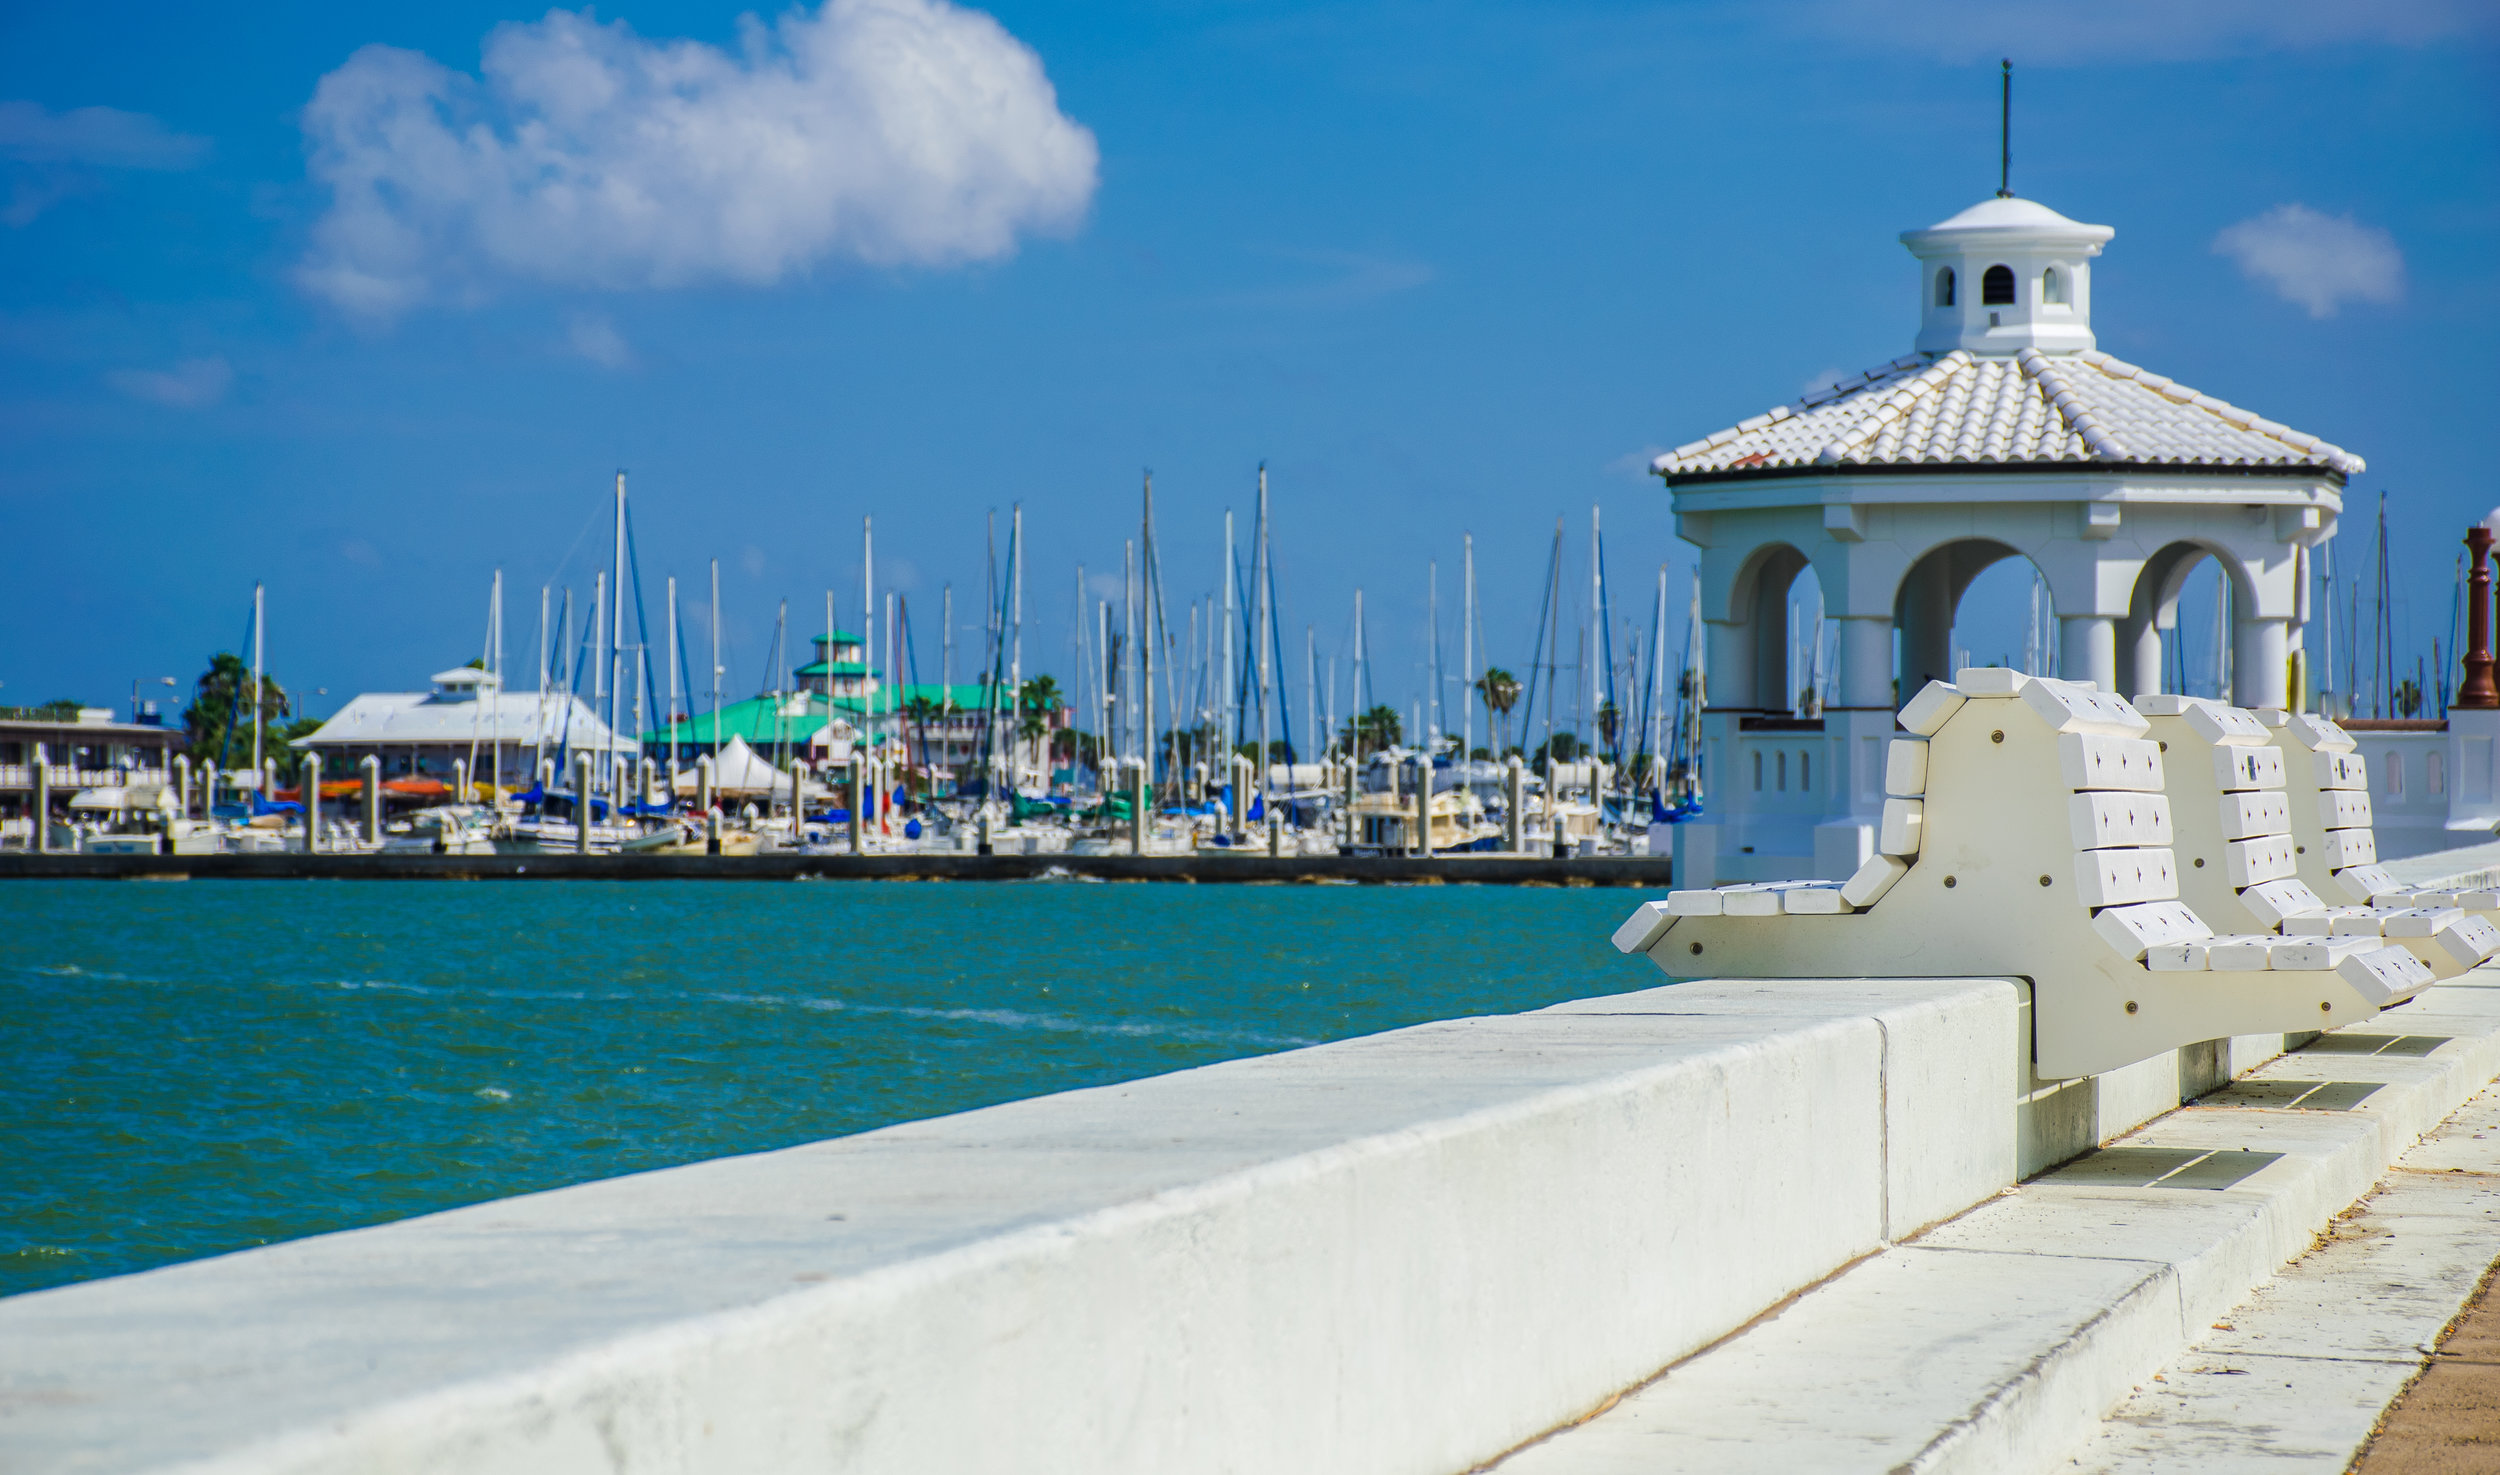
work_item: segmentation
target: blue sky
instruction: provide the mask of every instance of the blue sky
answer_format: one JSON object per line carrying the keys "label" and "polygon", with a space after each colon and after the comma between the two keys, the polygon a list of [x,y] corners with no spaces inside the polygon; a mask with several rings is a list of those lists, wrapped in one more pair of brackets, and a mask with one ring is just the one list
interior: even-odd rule
{"label": "blue sky", "polygon": [[[972,13],[909,0],[792,13],[631,1],[585,14],[493,6],[30,7],[0,16],[0,586],[0,702],[125,700],[132,678],[190,677],[241,637],[252,582],[268,583],[272,669],[321,711],[357,689],[403,688],[478,651],[491,570],[508,578],[508,661],[523,669],[541,583],[589,588],[610,477],[631,470],[646,598],[721,561],[732,687],[757,688],[777,600],[813,629],[829,586],[856,608],[861,516],[876,517],[880,583],[906,592],[932,669],[941,585],[976,644],[985,512],[1024,504],[1029,538],[1025,664],[1067,675],[1076,566],[1116,575],[1143,468],[1153,468],[1173,608],[1215,588],[1222,509],[1248,514],[1258,463],[1270,466],[1295,701],[1305,626],[1342,656],[1354,587],[1366,587],[1378,690],[1401,705],[1422,690],[1426,560],[1438,558],[1450,664],[1460,534],[1473,532],[1493,660],[1523,665],[1555,518],[1579,588],[1590,505],[1603,504],[1616,614],[1645,624],[1657,567],[1689,568],[1645,458],[1910,347],[1915,267],[1894,238],[1994,189],[1997,56],[2017,60],[2016,190],[2119,233],[2096,269],[2095,323],[2103,348],[2367,456],[2354,494],[2389,493],[2407,649],[2446,633],[2453,540],[2500,497],[2488,449],[2500,326],[2500,85],[2489,10],[2468,3],[2117,5],[1822,3],[1535,6],[1000,5]],[[593,107],[553,158],[609,170],[643,192],[630,207],[553,201],[515,118],[555,105]],[[672,72],[688,102],[673,143],[637,143],[635,97],[581,99],[636,66]],[[788,178],[700,167],[793,108],[818,110]],[[904,56],[937,93],[856,104]],[[775,85],[774,47],[843,57]],[[425,88],[483,134],[423,128]],[[2218,249],[2288,219],[2271,255]]]}

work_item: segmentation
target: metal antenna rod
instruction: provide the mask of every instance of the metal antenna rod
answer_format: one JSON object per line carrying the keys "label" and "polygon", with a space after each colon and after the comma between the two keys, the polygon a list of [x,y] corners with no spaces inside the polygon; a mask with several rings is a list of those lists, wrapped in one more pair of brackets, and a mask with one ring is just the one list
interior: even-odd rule
{"label": "metal antenna rod", "polygon": [[2001,65],[2001,138],[2000,185],[1997,195],[2001,198],[2011,198],[2010,183],[2010,114],[2011,60],[2003,59]]}

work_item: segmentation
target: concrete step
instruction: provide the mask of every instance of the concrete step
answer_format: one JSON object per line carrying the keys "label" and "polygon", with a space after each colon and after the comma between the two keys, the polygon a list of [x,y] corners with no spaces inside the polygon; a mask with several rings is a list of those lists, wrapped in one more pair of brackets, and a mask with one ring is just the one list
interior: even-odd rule
{"label": "concrete step", "polygon": [[1503,1475],[1597,1475],[1601,1472],[2012,1471],[2060,1469],[2100,1433],[2103,1419],[2190,1347],[2382,1178],[2396,1159],[2500,1074],[2500,971],[2487,968],[2429,991],[2412,1006],[2322,1039],[2093,1153],[2020,1185],[1908,1242],[1889,1246],[1624,1396],[1603,1413],[1515,1452],[1495,1466]]}
{"label": "concrete step", "polygon": [[2364,1202],[2337,1220],[2316,1246],[2201,1336],[2193,1350],[2145,1383],[2114,1412],[2071,1468],[2092,1475],[2339,1475],[2348,1468],[2390,1404],[2425,1366],[2442,1332],[2460,1312],[2500,1252],[2500,1090],[2485,1091],[2405,1156]]}

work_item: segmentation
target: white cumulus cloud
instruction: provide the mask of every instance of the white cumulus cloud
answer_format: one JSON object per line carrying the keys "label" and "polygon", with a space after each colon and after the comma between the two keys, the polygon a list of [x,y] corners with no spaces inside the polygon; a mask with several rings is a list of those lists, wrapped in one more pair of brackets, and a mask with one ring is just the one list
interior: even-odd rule
{"label": "white cumulus cloud", "polygon": [[607,368],[618,369],[630,366],[634,360],[631,348],[612,322],[602,315],[584,313],[575,315],[570,325],[569,342],[573,351],[591,362]]}
{"label": "white cumulus cloud", "polygon": [[2313,318],[2329,318],[2345,301],[2393,302],[2402,298],[2404,283],[2403,257],[2389,231],[2360,223],[2349,216],[2329,216],[2298,203],[2288,203],[2226,228],[2215,237],[2213,250],[2232,259],[2244,274],[2307,309]]}
{"label": "white cumulus cloud", "polygon": [[766,285],[831,257],[882,265],[938,266],[1006,256],[1024,233],[1072,229],[1090,204],[1099,156],[1092,133],[1063,115],[1039,57],[988,15],[936,0],[830,0],[769,23],[747,16],[734,51],[692,41],[645,40],[625,25],[565,11],[491,32],[475,78],[403,49],[368,45],[320,81],[303,119],[312,177],[333,195],[297,276],[303,287],[356,315],[383,320],[429,299],[475,297],[503,279],[615,290],[723,282]]}
{"label": "white cumulus cloud", "polygon": [[25,227],[60,200],[101,187],[93,171],[101,169],[179,170],[198,164],[208,154],[208,140],[173,132],[149,115],[97,105],[57,112],[27,100],[0,101],[0,182],[7,186],[7,199],[0,203],[0,224]]}
{"label": "white cumulus cloud", "polygon": [[17,162],[160,170],[189,168],[207,153],[207,140],[173,133],[152,116],[99,106],[54,112],[30,101],[0,101],[0,156]]}
{"label": "white cumulus cloud", "polygon": [[185,360],[166,370],[125,369],[106,376],[114,388],[133,398],[178,409],[203,409],[223,399],[234,381],[234,370],[222,356]]}

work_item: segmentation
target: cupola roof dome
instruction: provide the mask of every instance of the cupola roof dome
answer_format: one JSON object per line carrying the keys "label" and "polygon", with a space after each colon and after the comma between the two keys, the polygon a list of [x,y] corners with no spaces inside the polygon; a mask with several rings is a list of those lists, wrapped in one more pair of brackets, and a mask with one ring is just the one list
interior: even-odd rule
{"label": "cupola roof dome", "polygon": [[1988,198],[1927,229],[1902,233],[1905,241],[1938,233],[1977,230],[2012,230],[2086,233],[2098,241],[2106,241],[2115,233],[2111,228],[2077,222],[2036,201],[2010,196]]}

